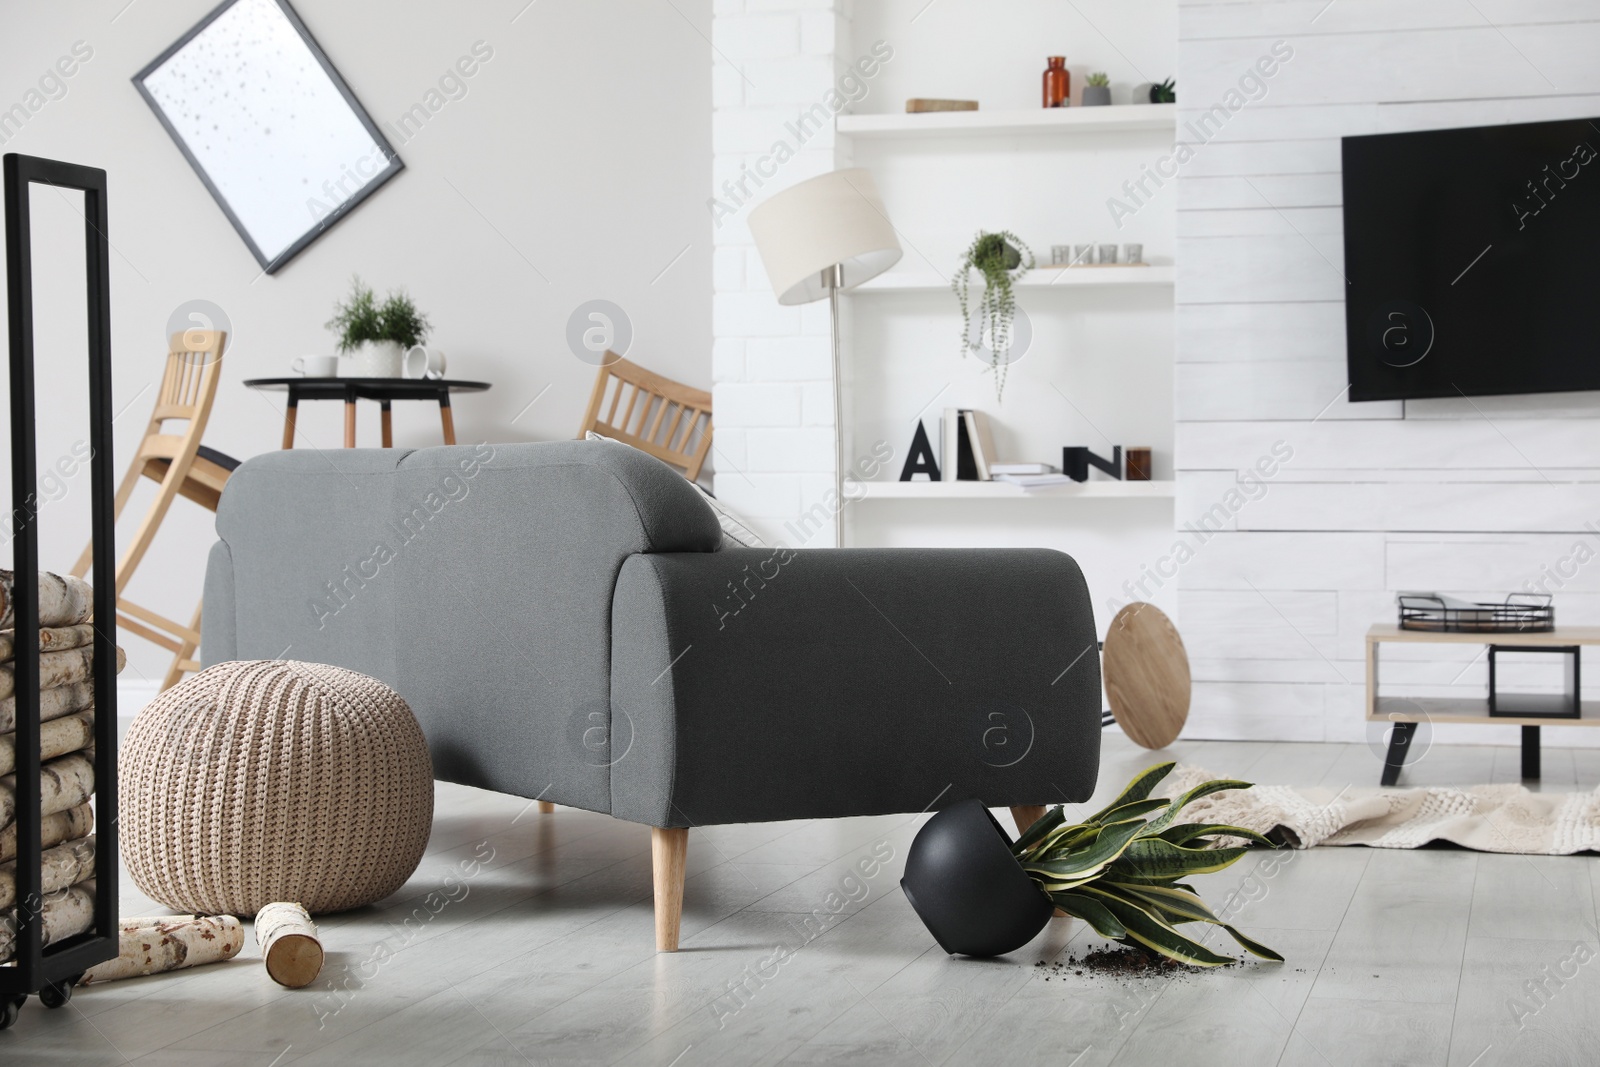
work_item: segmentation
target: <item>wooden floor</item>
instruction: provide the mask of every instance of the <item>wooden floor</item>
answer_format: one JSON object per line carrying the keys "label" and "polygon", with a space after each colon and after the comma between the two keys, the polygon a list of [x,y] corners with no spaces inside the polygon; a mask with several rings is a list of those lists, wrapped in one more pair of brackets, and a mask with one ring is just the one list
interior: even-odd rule
{"label": "wooden floor", "polygon": [[[1124,981],[1058,974],[1034,965],[1099,943],[1079,922],[1059,918],[1027,948],[999,961],[952,959],[936,948],[897,889],[900,864],[921,818],[895,817],[718,827],[691,831],[682,952],[653,953],[647,830],[570,808],[541,816],[527,801],[442,785],[429,854],[405,890],[383,905],[323,921],[330,965],[315,988],[289,992],[270,983],[252,951],[225,965],[81,990],[67,1008],[49,1012],[30,1002],[15,1030],[0,1035],[0,1064],[340,1065],[753,1064],[1253,1065],[1572,1065],[1600,1063],[1600,962],[1596,957],[1595,859],[1344,849],[1291,853],[1267,876],[1255,856],[1197,882],[1215,906],[1240,893],[1235,922],[1289,959],[1173,980]],[[1364,746],[1179,742],[1170,753],[1220,774],[1291,785],[1376,785],[1381,756]],[[1518,772],[1517,749],[1435,746],[1402,784],[1509,782]],[[1546,751],[1546,790],[1592,789],[1600,782],[1600,751]],[[1156,758],[1108,733],[1102,794]],[[851,880],[857,859],[893,853],[873,879]],[[124,884],[124,914],[161,912]]]}

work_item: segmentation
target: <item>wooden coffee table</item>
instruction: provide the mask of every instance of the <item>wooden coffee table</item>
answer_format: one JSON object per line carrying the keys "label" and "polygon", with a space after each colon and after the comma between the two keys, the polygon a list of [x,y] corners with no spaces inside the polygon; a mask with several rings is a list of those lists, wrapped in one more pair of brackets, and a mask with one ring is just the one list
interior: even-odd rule
{"label": "wooden coffee table", "polygon": [[301,400],[342,400],[345,405],[345,448],[355,448],[356,404],[357,399],[377,400],[380,404],[382,447],[392,447],[391,403],[396,400],[421,400],[437,402],[440,408],[444,444],[456,444],[450,401],[452,392],[480,392],[492,388],[488,382],[442,379],[373,378],[360,377],[332,378],[294,376],[290,377],[246,380],[244,386],[263,390],[288,390],[282,449],[292,449],[298,405]]}
{"label": "wooden coffee table", "polygon": [[1379,692],[1380,646],[1387,644],[1460,644],[1519,649],[1539,649],[1600,645],[1600,627],[1586,626],[1559,627],[1546,632],[1454,632],[1403,630],[1396,624],[1373,625],[1366,634],[1366,721],[1394,723],[1381,780],[1384,787],[1396,784],[1418,726],[1421,722],[1484,725],[1520,725],[1522,729],[1522,778],[1540,778],[1540,726],[1600,726],[1600,710],[1590,702],[1580,703],[1581,717],[1526,715],[1490,716],[1488,698],[1383,697]]}

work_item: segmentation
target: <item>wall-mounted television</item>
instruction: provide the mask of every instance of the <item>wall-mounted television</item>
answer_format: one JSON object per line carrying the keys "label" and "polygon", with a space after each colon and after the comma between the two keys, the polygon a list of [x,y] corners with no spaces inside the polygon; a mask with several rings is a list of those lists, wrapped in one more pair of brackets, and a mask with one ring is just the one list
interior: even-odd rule
{"label": "wall-mounted television", "polygon": [[1346,137],[1342,139],[1347,358],[1351,401],[1527,393],[1600,389],[1600,118]]}

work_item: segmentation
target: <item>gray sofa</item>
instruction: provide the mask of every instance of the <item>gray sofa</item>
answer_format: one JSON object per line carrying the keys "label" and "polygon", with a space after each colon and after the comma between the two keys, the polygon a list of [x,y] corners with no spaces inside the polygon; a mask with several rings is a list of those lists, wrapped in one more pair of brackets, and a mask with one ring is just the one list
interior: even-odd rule
{"label": "gray sofa", "polygon": [[285,658],[337,664],[383,679],[406,697],[427,733],[437,778],[604,813],[654,827],[658,943],[675,948],[687,827],[705,824],[925,811],[969,796],[1028,815],[1045,803],[1086,801],[1095,786],[1100,744],[1100,678],[1093,616],[1083,578],[1071,557],[1049,550],[722,548],[718,519],[697,490],[666,465],[617,443],[562,442],[407,450],[283,451],[252,458],[234,473],[220,503],[205,585],[202,657],[206,665],[237,658]]}

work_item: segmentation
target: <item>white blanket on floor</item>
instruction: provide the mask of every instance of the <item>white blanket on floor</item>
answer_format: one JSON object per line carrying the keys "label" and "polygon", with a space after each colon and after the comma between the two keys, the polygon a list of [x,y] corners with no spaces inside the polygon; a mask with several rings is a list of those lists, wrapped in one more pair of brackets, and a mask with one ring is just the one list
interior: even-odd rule
{"label": "white blanket on floor", "polygon": [[[1183,810],[1181,821],[1226,824],[1251,829],[1292,848],[1355,845],[1389,848],[1416,848],[1437,840],[1484,852],[1561,855],[1600,849],[1600,789],[1589,793],[1536,794],[1517,784],[1452,787],[1324,790],[1257,785],[1248,790],[1228,790],[1194,801]],[[1155,792],[1168,798],[1219,776],[1193,765],[1179,764]]]}

